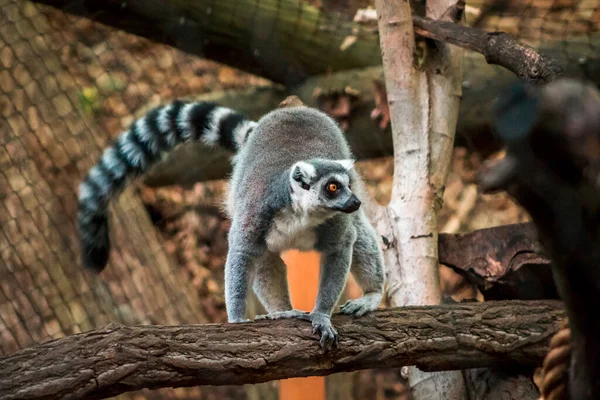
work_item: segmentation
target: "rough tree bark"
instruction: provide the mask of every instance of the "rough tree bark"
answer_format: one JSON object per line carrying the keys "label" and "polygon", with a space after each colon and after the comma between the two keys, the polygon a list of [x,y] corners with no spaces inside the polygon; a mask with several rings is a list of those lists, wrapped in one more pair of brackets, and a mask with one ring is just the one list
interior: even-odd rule
{"label": "rough tree bark", "polygon": [[[395,164],[392,197],[389,205],[375,220],[380,233],[387,238],[386,265],[387,294],[392,306],[427,304],[439,304],[441,300],[438,266],[437,231],[437,213],[442,206],[443,189],[447,176],[453,144],[460,101],[462,72],[461,65],[462,49],[437,42],[436,48],[429,47],[422,60],[417,53],[410,6],[408,2],[376,0],[376,5],[384,71],[393,135]],[[466,395],[463,377],[459,371],[425,373],[416,368],[409,368],[409,383],[416,400],[431,399],[463,399]],[[455,2],[439,0],[427,2],[427,16],[437,20]]]}
{"label": "rough tree bark", "polygon": [[[546,353],[549,339],[558,329],[564,314],[562,302],[557,301],[506,301],[380,310],[371,315],[355,318],[335,314],[333,321],[340,334],[340,346],[330,353],[324,353],[308,322],[296,320],[260,321],[241,324],[209,324],[174,326],[112,326],[56,340],[22,350],[0,359],[0,400],[98,399],[142,388],[241,384],[304,376],[326,375],[338,372],[374,368],[413,365],[432,371],[495,366],[522,365],[532,367],[539,365]],[[444,399],[457,399],[448,392]]]}

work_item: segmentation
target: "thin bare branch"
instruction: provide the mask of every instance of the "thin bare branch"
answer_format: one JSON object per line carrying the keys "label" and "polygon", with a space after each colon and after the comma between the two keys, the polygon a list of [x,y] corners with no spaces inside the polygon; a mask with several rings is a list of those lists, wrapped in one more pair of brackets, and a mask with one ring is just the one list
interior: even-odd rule
{"label": "thin bare branch", "polygon": [[528,82],[545,83],[553,80],[562,75],[562,69],[554,59],[544,56],[532,47],[519,42],[504,32],[487,32],[474,28],[445,21],[438,21],[413,15],[413,23],[416,34],[429,38],[442,41],[480,53],[484,56],[488,63],[502,66],[514,73],[522,79]]}

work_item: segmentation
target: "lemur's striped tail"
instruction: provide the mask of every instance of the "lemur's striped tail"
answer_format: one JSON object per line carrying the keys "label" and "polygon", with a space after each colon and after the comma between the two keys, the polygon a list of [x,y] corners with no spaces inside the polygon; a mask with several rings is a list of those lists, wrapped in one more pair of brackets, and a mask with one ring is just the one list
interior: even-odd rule
{"label": "lemur's striped tail", "polygon": [[156,162],[161,158],[161,154],[170,151],[179,144],[194,141],[200,141],[212,145],[216,144],[226,149],[236,152],[243,144],[256,123],[247,119],[244,115],[212,103],[176,101],[168,105],[157,107],[131,125],[130,129],[119,136],[112,146],[106,149],[98,163],[93,167],[79,188],[78,219],[78,232],[84,266],[102,272],[108,261],[110,249],[108,218],[108,205],[111,198],[119,194],[131,180],[142,175]]}

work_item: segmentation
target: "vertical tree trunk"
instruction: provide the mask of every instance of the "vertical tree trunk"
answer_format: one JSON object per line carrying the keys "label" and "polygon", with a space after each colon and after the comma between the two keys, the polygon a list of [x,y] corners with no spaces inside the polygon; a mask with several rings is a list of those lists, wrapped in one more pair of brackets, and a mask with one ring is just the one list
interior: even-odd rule
{"label": "vertical tree trunk", "polygon": [[[387,295],[392,306],[440,304],[441,298],[437,244],[437,214],[442,205],[443,189],[447,176],[454,138],[461,93],[461,49],[438,42],[437,49],[428,48],[423,57],[417,55],[409,2],[376,0],[384,72],[391,116],[395,159],[392,198],[387,208],[380,211],[376,222],[380,233],[387,239],[386,262]],[[425,373],[412,366],[409,370],[409,384],[416,400],[431,399],[462,399],[466,397],[464,381],[460,371]],[[453,2],[446,0],[430,0],[427,4],[427,16],[438,19]]]}

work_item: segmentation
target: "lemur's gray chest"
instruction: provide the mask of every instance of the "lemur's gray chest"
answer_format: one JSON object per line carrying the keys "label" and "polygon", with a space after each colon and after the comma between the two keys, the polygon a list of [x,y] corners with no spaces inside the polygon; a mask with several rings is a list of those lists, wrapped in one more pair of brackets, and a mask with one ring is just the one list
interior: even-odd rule
{"label": "lemur's gray chest", "polygon": [[317,217],[306,214],[299,214],[287,209],[279,212],[274,218],[266,238],[267,247],[270,251],[278,253],[291,249],[295,249],[303,251],[309,251],[314,249],[317,242],[316,227],[323,222],[322,218]]}

